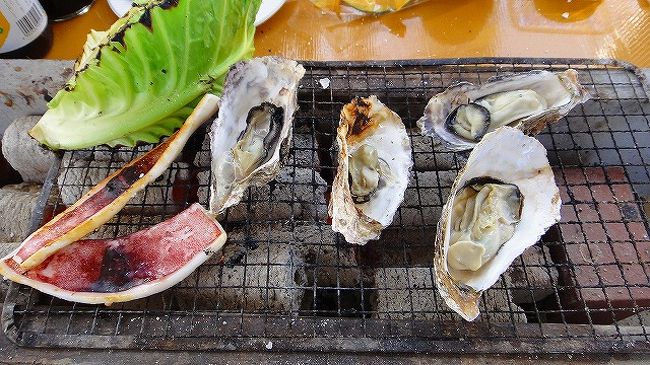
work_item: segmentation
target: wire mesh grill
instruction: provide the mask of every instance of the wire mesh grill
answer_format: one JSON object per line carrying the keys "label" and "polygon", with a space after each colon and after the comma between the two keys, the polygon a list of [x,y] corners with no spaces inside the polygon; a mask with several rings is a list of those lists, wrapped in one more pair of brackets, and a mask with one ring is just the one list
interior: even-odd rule
{"label": "wire mesh grill", "polygon": [[[650,189],[650,103],[642,81],[632,67],[612,62],[573,60],[480,59],[368,64],[352,63],[306,63],[307,73],[301,84],[292,150],[277,179],[267,186],[250,188],[239,205],[229,209],[220,220],[230,236],[222,257],[214,257],[176,287],[144,300],[105,307],[69,303],[17,285],[12,286],[4,307],[3,324],[7,335],[22,346],[53,347],[281,350],[472,352],[648,352],[650,300],[648,217]],[[537,137],[546,147],[563,197],[562,221],[551,229],[536,246],[529,248],[481,299],[481,316],[473,323],[464,322],[447,307],[435,291],[432,268],[433,242],[441,208],[466,155],[439,152],[430,138],[421,136],[415,126],[430,96],[457,80],[480,83],[495,75],[534,69],[562,70],[575,67],[594,98]],[[402,206],[379,240],[360,247],[348,244],[328,226],[327,199],[336,168],[335,130],[341,107],[357,95],[374,94],[404,119],[412,141],[414,169]],[[93,236],[113,237],[142,229],[170,217],[196,200],[207,206],[209,190],[209,149],[204,131],[199,131],[169,170]],[[83,192],[150,146],[139,147],[134,150],[101,148],[66,153],[52,172],[38,225],[80,197]]]}

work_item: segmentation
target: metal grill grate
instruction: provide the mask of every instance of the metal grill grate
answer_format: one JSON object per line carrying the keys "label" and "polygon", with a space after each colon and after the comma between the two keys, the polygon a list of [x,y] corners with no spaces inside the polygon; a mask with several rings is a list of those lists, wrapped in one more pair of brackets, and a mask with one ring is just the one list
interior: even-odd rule
{"label": "metal grill grate", "polygon": [[[649,352],[650,314],[642,312],[650,307],[648,215],[650,191],[650,101],[635,68],[613,62],[574,60],[471,59],[369,64],[349,63],[306,63],[307,73],[301,85],[292,151],[278,178],[268,186],[249,189],[242,203],[232,208],[220,219],[230,236],[223,258],[213,258],[176,287],[147,299],[108,307],[71,304],[14,284],[9,292],[3,315],[4,331],[21,346],[60,347],[262,350],[271,343],[274,350],[478,352]],[[464,322],[446,307],[433,286],[432,265],[433,241],[440,212],[465,155],[437,152],[430,138],[420,136],[414,125],[430,96],[457,80],[483,82],[493,75],[532,69],[561,70],[574,67],[595,98],[537,137],[547,148],[563,196],[562,222],[552,228],[539,244],[529,249],[482,299],[481,317],[474,323]],[[341,106],[357,95],[375,94],[404,119],[412,139],[414,172],[404,201],[391,226],[384,231],[380,240],[361,247],[349,245],[328,226],[327,198],[335,170],[335,131]],[[191,139],[183,155],[172,168],[95,235],[109,237],[134,231],[163,220],[197,200],[207,205],[209,178],[209,152],[204,130]],[[78,198],[94,184],[148,147],[133,150],[100,149],[67,153],[52,171],[39,223]],[[323,89],[320,79],[328,79],[331,87]]]}

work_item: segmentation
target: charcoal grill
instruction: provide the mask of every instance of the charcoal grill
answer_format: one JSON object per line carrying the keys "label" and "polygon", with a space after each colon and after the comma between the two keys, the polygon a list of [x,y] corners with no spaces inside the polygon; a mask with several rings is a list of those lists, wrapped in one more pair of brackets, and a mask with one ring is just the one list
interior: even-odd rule
{"label": "charcoal grill", "polygon": [[[4,333],[18,345],[31,347],[141,349],[484,353],[575,353],[650,352],[650,328],[643,311],[650,308],[648,215],[650,190],[650,104],[642,75],[631,65],[613,61],[526,59],[456,59],[367,63],[304,63],[307,71],[300,88],[293,147],[278,178],[268,186],[249,189],[241,204],[229,210],[221,219],[230,239],[223,258],[210,260],[191,277],[169,290],[148,299],[107,307],[69,303],[14,284],[6,297],[2,318]],[[415,125],[429,97],[457,80],[483,82],[493,75],[536,69],[560,71],[570,67],[578,69],[580,79],[594,97],[537,137],[546,147],[563,197],[562,219],[533,249],[536,255],[521,258],[483,297],[480,320],[469,324],[456,317],[435,294],[431,267],[436,224],[453,180],[467,155],[438,152],[431,139],[420,136]],[[341,107],[355,96],[374,94],[403,118],[412,140],[415,169],[403,204],[381,239],[361,247],[349,245],[328,226],[327,198],[336,167],[335,129]],[[108,238],[158,223],[197,200],[207,206],[209,179],[209,153],[203,129],[193,137],[181,157],[164,176],[151,185],[98,233]],[[65,153],[52,169],[35,215],[34,229],[93,184],[151,146],[141,146],[132,150],[99,148]]]}

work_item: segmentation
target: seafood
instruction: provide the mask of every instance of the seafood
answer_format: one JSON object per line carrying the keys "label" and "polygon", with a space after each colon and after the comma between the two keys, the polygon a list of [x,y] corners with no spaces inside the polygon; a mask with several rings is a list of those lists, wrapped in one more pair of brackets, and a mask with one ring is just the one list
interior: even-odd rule
{"label": "seafood", "polygon": [[0,274],[9,280],[32,287],[42,292],[69,301],[92,304],[110,304],[143,298],[167,289],[189,276],[195,269],[223,247],[226,240],[226,233],[215,219],[197,203],[191,206],[176,216],[147,229],[115,239],[90,239],[77,241],[59,250],[35,267],[26,271],[20,267],[11,254],[0,261]]}
{"label": "seafood", "polygon": [[481,294],[493,285],[525,249],[535,244],[548,228],[560,220],[561,198],[544,148],[535,138],[526,136],[519,130],[509,127],[502,127],[485,136],[472,151],[464,168],[455,180],[439,221],[434,254],[434,264],[436,284],[447,305],[467,320],[474,320],[479,314],[478,304]]}
{"label": "seafood", "polygon": [[130,162],[95,186],[78,201],[29,236],[21,245],[12,259],[24,270],[30,269],[41,263],[48,257],[60,249],[84,237],[100,226],[108,221],[122,209],[131,198],[166,171],[181,151],[194,131],[217,112],[219,98],[208,93],[202,100],[180,129],[165,141],[144,155]]}
{"label": "seafood", "polygon": [[276,57],[264,57],[240,62],[233,66],[226,81],[221,108],[217,119],[211,129],[212,178],[210,208],[211,212],[220,213],[239,202],[245,190],[251,185],[264,185],[273,179],[279,171],[282,159],[287,153],[291,142],[293,117],[297,107],[297,92],[298,84],[305,72],[304,68],[295,61]]}
{"label": "seafood", "polygon": [[367,98],[357,97],[343,108],[337,134],[337,141],[340,149],[337,173],[333,183],[329,210],[332,221],[332,229],[343,234],[347,242],[363,245],[370,240],[378,239],[382,230],[392,222],[395,213],[403,200],[405,190],[408,184],[412,162],[410,141],[405,128],[399,116],[384,105],[374,95]]}
{"label": "seafood", "polygon": [[425,109],[424,116],[417,122],[422,134],[433,137],[436,141],[440,142],[443,149],[453,151],[471,150],[486,134],[504,126],[516,127],[529,135],[537,134],[549,124],[556,122],[569,113],[574,107],[590,98],[589,93],[577,80],[577,71],[570,69],[563,72],[556,73],[539,70],[494,77],[480,86],[465,82],[458,83],[431,98]]}

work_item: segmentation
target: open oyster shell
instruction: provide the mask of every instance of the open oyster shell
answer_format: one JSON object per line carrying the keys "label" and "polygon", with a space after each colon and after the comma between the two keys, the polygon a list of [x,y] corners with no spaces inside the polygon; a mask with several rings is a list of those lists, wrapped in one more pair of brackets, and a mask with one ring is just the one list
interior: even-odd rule
{"label": "open oyster shell", "polygon": [[[453,184],[449,198],[443,209],[437,232],[434,255],[434,268],[437,287],[448,306],[470,322],[479,315],[478,302],[483,291],[491,287],[525,249],[535,244],[550,226],[559,221],[560,215],[561,198],[543,146],[535,138],[526,136],[519,130],[509,127],[503,127],[485,136],[472,151],[465,166]],[[458,250],[457,245],[466,245],[466,249]],[[495,189],[486,195],[485,188]],[[468,194],[467,189],[475,190]]]}
{"label": "open oyster shell", "polygon": [[577,80],[577,72],[572,69],[556,73],[539,70],[493,77],[480,86],[465,82],[455,84],[431,98],[425,109],[424,116],[417,122],[422,134],[429,136],[440,142],[443,149],[451,151],[462,151],[471,149],[488,133],[504,125],[515,127],[530,135],[536,134],[543,130],[548,124],[556,122],[570,112],[575,106],[588,100],[590,97],[587,91]]}
{"label": "open oyster shell", "polygon": [[219,116],[215,121],[210,132],[212,161],[211,167],[212,175],[210,210],[214,213],[221,213],[227,208],[238,203],[247,187],[251,185],[263,185],[274,179],[280,168],[282,158],[288,151],[291,139],[293,118],[297,108],[297,92],[298,84],[306,70],[295,61],[276,57],[263,57],[240,62],[233,66],[226,81]]}
{"label": "open oyster shell", "polygon": [[369,240],[378,239],[382,230],[392,222],[394,214],[402,202],[409,178],[412,161],[410,141],[405,128],[400,117],[379,101],[375,95],[367,98],[358,97],[343,107],[337,134],[337,141],[340,149],[337,174],[333,183],[329,211],[332,221],[332,229],[343,234],[347,242],[363,245]]}

